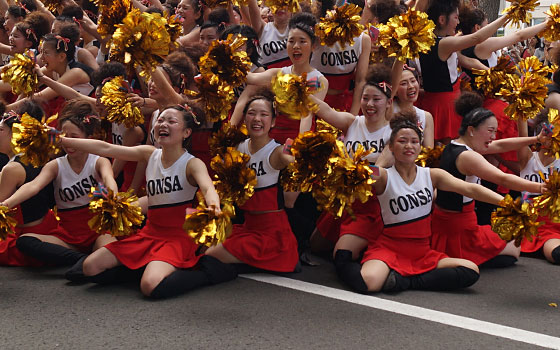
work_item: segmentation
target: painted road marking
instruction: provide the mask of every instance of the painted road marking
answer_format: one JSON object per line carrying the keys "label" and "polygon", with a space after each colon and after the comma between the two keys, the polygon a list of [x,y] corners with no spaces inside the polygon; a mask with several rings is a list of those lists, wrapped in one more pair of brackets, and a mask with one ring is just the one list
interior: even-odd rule
{"label": "painted road marking", "polygon": [[264,274],[248,274],[239,276],[241,277],[317,295],[348,302],[373,308],[456,327],[516,341],[553,349],[560,349],[560,338],[484,321],[416,306],[388,300],[373,296],[367,295],[363,295],[352,292],[287,278]]}

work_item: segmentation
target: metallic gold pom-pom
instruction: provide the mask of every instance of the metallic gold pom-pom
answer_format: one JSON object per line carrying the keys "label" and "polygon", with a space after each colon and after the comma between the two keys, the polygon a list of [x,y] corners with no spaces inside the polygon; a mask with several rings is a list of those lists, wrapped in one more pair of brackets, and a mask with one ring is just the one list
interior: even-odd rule
{"label": "metallic gold pom-pom", "polygon": [[214,185],[222,203],[234,203],[240,206],[244,204],[254,193],[254,188],[257,184],[257,180],[255,170],[248,167],[250,156],[239,151],[236,148],[228,147],[226,153],[214,157],[211,161],[210,167],[215,171],[215,178]]}
{"label": "metallic gold pom-pom", "polygon": [[538,235],[538,227],[543,223],[537,221],[539,216],[535,209],[530,202],[523,202],[519,196],[515,201],[508,193],[500,203],[496,211],[491,214],[491,226],[493,231],[499,235],[501,239],[508,241],[515,240],[515,245],[519,246],[524,238],[530,241]]}
{"label": "metallic gold pom-pom", "polygon": [[270,8],[271,11],[274,15],[277,11],[282,10],[283,10],[294,13],[299,12],[301,11],[300,2],[301,1],[295,0],[264,0],[264,2],[265,6]]}
{"label": "metallic gold pom-pom", "polygon": [[106,118],[109,122],[114,123],[122,124],[129,128],[144,124],[144,117],[140,109],[127,101],[127,93],[130,92],[130,88],[122,76],[117,76],[106,82],[105,83],[102,88],[102,92],[101,103],[107,108],[107,114]]}
{"label": "metallic gold pom-pom", "polygon": [[497,65],[487,70],[481,70],[473,69],[473,73],[477,75],[475,79],[475,83],[478,89],[482,90],[485,96],[493,97],[498,93],[506,86],[508,75],[515,74],[516,68],[512,61],[505,56],[500,56],[498,59]]}
{"label": "metallic gold pom-pom", "polygon": [[540,5],[539,0],[507,0],[512,4],[502,12],[509,18],[509,20],[518,27],[521,27],[520,23],[524,23],[530,25],[531,19],[532,17],[531,12],[535,10],[536,7]]}
{"label": "metallic gold pom-pom", "polygon": [[205,75],[207,76],[199,76],[195,78],[195,83],[198,91],[196,92],[189,90],[184,91],[184,93],[202,102],[204,107],[205,115],[208,121],[215,122],[227,119],[229,111],[235,98],[235,95],[233,87],[222,83],[213,76]]}
{"label": "metallic gold pom-pom", "polygon": [[89,205],[89,209],[95,215],[87,222],[90,228],[99,234],[110,234],[116,237],[123,236],[127,236],[135,232],[142,224],[144,217],[138,204],[138,197],[134,195],[132,189],[127,192],[119,192],[115,195],[111,189],[106,192],[102,188],[92,188],[90,195],[92,198]]}
{"label": "metallic gold pom-pom", "polygon": [[52,12],[56,12],[58,9],[58,8],[62,7],[62,1],[56,0],[41,0],[41,1],[46,8],[50,11]]}
{"label": "metallic gold pom-pom", "polygon": [[363,25],[359,23],[361,18],[360,15],[361,10],[357,5],[351,4],[345,4],[342,6],[328,11],[325,17],[321,18],[320,22],[315,25],[316,34],[320,39],[322,45],[326,45],[332,47],[337,41],[342,49],[347,45],[354,45],[354,39],[360,35],[364,29]]}
{"label": "metallic gold pom-pom", "polygon": [[186,215],[183,228],[190,237],[194,240],[196,244],[203,245],[210,247],[224,242],[231,233],[232,229],[231,217],[234,215],[233,210],[233,206],[229,205],[223,205],[219,214],[216,214],[213,208],[207,208],[204,203],[203,198],[195,211]]}
{"label": "metallic gold pom-pom", "polygon": [[227,8],[230,3],[233,3],[233,5],[238,6],[247,6],[248,4],[248,0],[235,0],[231,1],[221,0],[201,0],[202,4],[207,7],[211,9],[212,9],[220,7]]}
{"label": "metallic gold pom-pom", "polygon": [[549,136],[551,141],[550,147],[545,152],[546,155],[553,156],[557,158],[555,159],[560,159],[560,115],[558,109],[549,108],[548,121],[552,128],[552,132]]}
{"label": "metallic gold pom-pom", "polygon": [[539,215],[544,216],[548,216],[550,220],[555,223],[560,223],[560,174],[556,169],[549,174],[547,180],[544,174],[540,173],[542,179],[547,182],[548,191],[544,194],[533,199],[533,203],[534,207],[538,209]]}
{"label": "metallic gold pom-pom", "polygon": [[132,8],[132,2],[129,0],[115,0],[108,5],[100,7],[100,13],[97,30],[100,35],[104,38],[110,36],[114,33],[117,28],[117,25],[123,22],[124,19]]}
{"label": "metallic gold pom-pom", "polygon": [[37,75],[34,71],[36,61],[33,52],[28,50],[26,53],[22,54],[16,53],[10,61],[8,65],[2,67],[1,77],[3,81],[11,85],[13,94],[17,95],[22,94],[26,96],[29,96],[37,90],[39,84]]}
{"label": "metallic gold pom-pom", "polygon": [[554,42],[555,41],[560,40],[560,4],[552,4],[547,12],[545,12],[549,17],[546,27],[540,34],[543,38],[550,42]]}
{"label": "metallic gold pom-pom", "polygon": [[410,8],[406,13],[392,17],[386,24],[381,24],[379,38],[380,44],[387,49],[389,57],[395,56],[399,60],[404,62],[408,59],[414,59],[418,58],[420,53],[427,53],[435,43],[435,35],[434,33],[435,25],[433,21],[429,20],[427,14]]}
{"label": "metallic gold pom-pom", "polygon": [[292,74],[283,74],[279,72],[272,80],[272,84],[271,88],[275,96],[276,105],[279,113],[286,115],[294,119],[300,119],[318,111],[319,107],[308,97],[322,87],[318,78],[312,81],[307,81],[307,73],[304,73],[300,76]]}
{"label": "metallic gold pom-pom", "polygon": [[43,166],[52,158],[50,157],[61,151],[57,145],[59,140],[59,132],[47,125],[57,117],[55,116],[48,119],[44,117],[41,122],[25,113],[19,122],[12,125],[12,138],[11,142],[12,148],[15,154],[20,154],[20,160],[25,164],[30,164],[35,167]]}
{"label": "metallic gold pom-pom", "polygon": [[228,123],[223,123],[221,129],[213,133],[212,137],[208,141],[209,147],[211,154],[221,155],[227,152],[227,147],[236,147],[240,143],[247,139],[248,131],[243,123],[239,128]]}
{"label": "metallic gold pom-pom", "polygon": [[438,145],[433,148],[430,148],[422,146],[421,151],[416,160],[416,164],[423,167],[435,168],[439,167],[440,158],[443,151],[445,147],[444,145]]}
{"label": "metallic gold pom-pom", "polygon": [[343,132],[341,130],[331,125],[322,119],[317,119],[316,122],[316,128],[317,132],[326,132],[331,134],[336,137],[340,136]]}
{"label": "metallic gold pom-pom", "polygon": [[17,209],[10,209],[5,206],[0,206],[0,240],[4,240],[10,234],[15,234],[15,228],[17,224],[17,220],[10,215]]}

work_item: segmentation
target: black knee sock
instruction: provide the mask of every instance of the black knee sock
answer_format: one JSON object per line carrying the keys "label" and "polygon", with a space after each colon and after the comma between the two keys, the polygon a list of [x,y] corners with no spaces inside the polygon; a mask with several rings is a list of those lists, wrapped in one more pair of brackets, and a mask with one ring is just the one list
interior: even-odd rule
{"label": "black knee sock", "polygon": [[17,248],[24,254],[46,263],[58,266],[71,266],[85,256],[86,254],[52,243],[44,242],[35,237],[23,236],[17,239],[16,244]]}
{"label": "black knee sock", "polygon": [[106,285],[118,283],[123,281],[123,277],[129,274],[131,270],[125,266],[121,265],[106,270],[96,275],[88,277],[88,280],[95,283]]}
{"label": "black knee sock", "polygon": [[551,253],[551,255],[553,259],[555,264],[560,264],[560,246],[557,246]]}
{"label": "black knee sock", "polygon": [[208,285],[221,283],[235,279],[238,275],[235,267],[229,264],[224,264],[214,257],[208,256],[203,256],[200,260],[196,269],[180,269],[174,272],[162,280],[154,289],[150,296],[157,299],[172,297],[182,294],[190,290]]}
{"label": "black knee sock", "polygon": [[446,291],[469,287],[475,283],[479,278],[479,274],[473,270],[463,266],[452,268],[443,268],[437,269],[418,275],[407,277],[410,281],[410,288],[419,290]]}
{"label": "black knee sock", "polygon": [[88,278],[90,277],[84,275],[83,272],[83,263],[87,256],[84,256],[70,268],[70,269],[66,271],[65,276],[66,279],[73,282],[85,282],[90,279]]}
{"label": "black knee sock", "polygon": [[336,271],[339,278],[345,283],[353,289],[358,292],[363,293],[367,293],[368,288],[361,274],[361,264],[356,261],[352,261],[352,251],[340,249],[336,251],[334,262]]}
{"label": "black knee sock", "polygon": [[517,261],[518,259],[513,256],[507,255],[499,255],[491,259],[480,265],[480,267],[485,268],[501,268],[508,267],[514,265]]}
{"label": "black knee sock", "polygon": [[309,246],[309,239],[315,227],[314,222],[310,220],[301,214],[299,209],[291,208],[285,208],[289,223],[293,233],[298,243],[298,250],[300,254]]}

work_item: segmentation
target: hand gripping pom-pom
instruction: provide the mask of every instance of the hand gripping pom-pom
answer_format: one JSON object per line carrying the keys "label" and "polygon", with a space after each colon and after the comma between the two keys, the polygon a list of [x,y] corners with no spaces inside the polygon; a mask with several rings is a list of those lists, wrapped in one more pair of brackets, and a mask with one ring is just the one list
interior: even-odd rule
{"label": "hand gripping pom-pom", "polygon": [[99,35],[103,38],[110,37],[115,31],[118,25],[122,23],[124,19],[132,8],[132,2],[129,0],[115,0],[107,6],[103,6],[100,10],[100,14],[97,27]]}
{"label": "hand gripping pom-pom", "polygon": [[547,182],[548,191],[544,194],[533,199],[534,207],[538,209],[539,216],[548,216],[551,222],[560,223],[560,174],[556,169],[549,174],[547,181],[545,175],[540,172],[541,179]]}
{"label": "hand gripping pom-pom", "polygon": [[509,194],[500,202],[500,206],[496,211],[491,214],[491,227],[493,231],[499,235],[502,240],[509,241],[514,240],[516,247],[520,245],[522,240],[525,239],[531,240],[538,235],[538,227],[543,223],[537,221],[539,215],[537,214],[536,209],[532,206],[530,202],[523,202],[520,197],[514,201]]}
{"label": "hand gripping pom-pom", "polygon": [[8,235],[15,233],[15,228],[17,224],[17,220],[11,216],[11,213],[15,211],[15,209],[9,209],[5,206],[0,206],[0,240],[5,240]]}
{"label": "hand gripping pom-pom", "polygon": [[28,51],[24,54],[16,53],[10,61],[10,63],[2,68],[1,78],[5,82],[11,85],[13,94],[18,95],[22,94],[26,96],[32,95],[37,89],[39,85],[37,74],[33,71],[36,63],[34,54],[30,51]]}
{"label": "hand gripping pom-pom", "polygon": [[275,14],[280,10],[284,10],[289,12],[296,13],[301,11],[300,2],[301,1],[295,0],[264,0],[265,7],[269,7],[272,13]]}
{"label": "hand gripping pom-pom", "polygon": [[11,142],[12,148],[15,154],[20,154],[20,161],[25,164],[30,164],[35,167],[44,166],[51,158],[51,156],[59,153],[61,149],[57,146],[59,139],[60,133],[48,126],[52,119],[56,119],[56,116],[47,119],[43,118],[41,122],[25,113],[21,118],[20,122],[12,124],[12,138]]}
{"label": "hand gripping pom-pom", "polygon": [[100,235],[108,233],[116,237],[123,236],[127,236],[135,232],[142,224],[144,217],[138,204],[138,197],[134,195],[132,190],[125,192],[120,192],[115,195],[111,190],[104,190],[92,187],[90,195],[92,198],[89,205],[89,209],[94,215],[88,222],[89,227]]}
{"label": "hand gripping pom-pom", "polygon": [[445,147],[442,145],[438,145],[433,148],[430,148],[422,146],[421,151],[416,160],[416,164],[425,167],[435,168],[439,167],[439,163],[441,155]]}
{"label": "hand gripping pom-pom", "polygon": [[212,137],[208,141],[209,147],[211,154],[221,155],[227,152],[227,147],[236,147],[240,143],[247,139],[248,132],[244,124],[238,128],[234,126],[229,123],[223,123],[221,129],[216,132],[214,132]]}
{"label": "hand gripping pom-pom", "polygon": [[520,23],[524,23],[530,25],[531,17],[532,19],[531,13],[539,4],[539,0],[507,0],[512,4],[502,12],[509,18],[509,20],[513,23],[518,27],[520,27]]}
{"label": "hand gripping pom-pom", "polygon": [[248,167],[250,156],[240,152],[236,149],[232,147],[228,147],[227,152],[222,155],[218,155],[213,158],[210,165],[215,172],[216,180],[214,184],[222,202],[235,203],[240,206],[244,204],[253,194],[257,182],[255,170]]}
{"label": "hand gripping pom-pom", "polygon": [[547,12],[545,12],[549,17],[547,24],[544,30],[540,34],[544,39],[550,42],[554,42],[555,41],[560,40],[560,4],[552,4]]}
{"label": "hand gripping pom-pom", "polygon": [[351,4],[344,4],[343,6],[327,11],[327,13],[315,27],[317,36],[320,38],[321,44],[331,47],[338,42],[341,48],[343,48],[347,45],[354,45],[354,39],[360,35],[364,29],[364,26],[358,22],[360,22],[360,14],[361,10],[357,5]]}
{"label": "hand gripping pom-pom", "polygon": [[546,155],[553,156],[557,159],[560,159],[560,115],[558,110],[551,108],[548,115],[548,122],[550,133],[546,136],[550,137],[551,143],[549,148],[545,152]]}
{"label": "hand gripping pom-pom", "polygon": [[130,88],[122,76],[118,76],[103,84],[102,91],[101,103],[106,107],[107,113],[106,119],[112,123],[122,124],[129,128],[144,124],[144,118],[140,109],[132,105],[127,99],[127,95],[130,91]]}
{"label": "hand gripping pom-pom", "polygon": [[279,73],[272,78],[272,90],[275,95],[275,99],[279,113],[286,115],[294,119],[300,119],[318,111],[319,107],[308,97],[322,87],[320,87],[320,80],[307,81],[307,74],[303,73],[301,76]]}
{"label": "hand gripping pom-pom", "polygon": [[483,91],[485,96],[493,98],[496,94],[500,92],[502,88],[505,88],[510,75],[515,74],[516,67],[508,57],[502,56],[498,58],[497,65],[487,70],[481,70],[473,69],[473,73],[476,75],[475,82],[477,88]]}

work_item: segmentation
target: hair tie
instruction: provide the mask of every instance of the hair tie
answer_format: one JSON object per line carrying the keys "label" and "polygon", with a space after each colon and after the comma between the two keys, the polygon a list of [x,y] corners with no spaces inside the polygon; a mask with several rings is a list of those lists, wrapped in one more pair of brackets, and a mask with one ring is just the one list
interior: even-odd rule
{"label": "hair tie", "polygon": [[82,29],[82,25],[80,19],[79,21],[76,17],[72,17],[73,21],[78,24],[79,28]]}
{"label": "hair tie", "polygon": [[387,92],[387,89],[390,93],[392,90],[392,86],[389,84],[383,81],[384,82],[376,83],[375,82],[375,86],[376,86],[380,89],[382,89],[385,94]]}
{"label": "hair tie", "polygon": [[403,66],[403,70],[407,70],[412,72],[416,71],[416,68],[408,66],[409,65],[405,64]]}
{"label": "hair tie", "polygon": [[83,117],[83,121],[85,124],[89,124],[91,121],[91,119],[95,119],[99,120],[99,117],[95,115],[87,115]]}
{"label": "hair tie", "polygon": [[26,8],[25,4],[19,3],[21,2],[16,2],[17,6],[18,6],[23,9],[26,13],[27,14],[28,14],[32,11],[30,11]]}
{"label": "hair tie", "polygon": [[34,30],[32,29],[34,28],[27,28],[25,32],[28,40],[31,35],[32,35],[35,41],[36,41],[37,43],[38,39]]}
{"label": "hair tie", "polygon": [[68,51],[68,44],[70,43],[70,39],[68,38],[63,37],[59,35],[56,35],[55,37],[57,40],[57,50],[61,49],[60,48],[60,43],[63,42],[64,44],[65,51]]}
{"label": "hair tie", "polygon": [[21,120],[21,116],[14,111],[12,110],[3,114],[0,120],[1,123],[5,122],[15,118],[18,122],[19,121]]}
{"label": "hair tie", "polygon": [[178,104],[178,107],[182,108],[182,109],[191,114],[196,125],[200,126],[200,121],[198,120],[196,115],[190,106],[186,103],[184,104]]}
{"label": "hair tie", "polygon": [[108,76],[110,77],[106,77],[101,83],[101,86],[106,85],[104,84],[111,80],[115,78],[114,76]]}

